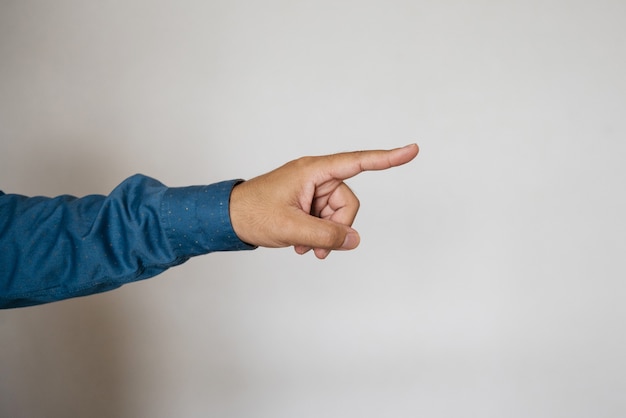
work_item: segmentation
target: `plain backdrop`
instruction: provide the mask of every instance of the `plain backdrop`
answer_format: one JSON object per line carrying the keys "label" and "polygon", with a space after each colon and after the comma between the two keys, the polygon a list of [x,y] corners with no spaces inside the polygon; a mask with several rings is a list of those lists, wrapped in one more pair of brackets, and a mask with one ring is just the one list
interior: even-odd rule
{"label": "plain backdrop", "polygon": [[0,417],[275,417],[626,417],[626,76],[626,3],[622,0],[403,1],[399,0],[58,1],[0,0],[0,188],[5,192],[38,195],[109,193],[120,181],[139,171],[172,186],[211,183],[230,178],[250,178],[300,156],[419,143],[422,151],[412,164],[386,172],[366,173],[348,182],[363,203],[355,225],[363,239],[354,252],[333,253],[324,261],[286,249],[212,254],[194,259],[155,278],[103,294],[41,306],[0,312]]}

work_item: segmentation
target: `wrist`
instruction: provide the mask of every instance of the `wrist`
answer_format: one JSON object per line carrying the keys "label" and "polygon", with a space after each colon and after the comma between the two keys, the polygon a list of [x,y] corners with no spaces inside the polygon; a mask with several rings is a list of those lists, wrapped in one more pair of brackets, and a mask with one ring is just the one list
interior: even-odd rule
{"label": "wrist", "polygon": [[247,234],[248,228],[245,227],[249,214],[250,209],[247,210],[244,203],[243,194],[245,186],[244,187],[245,180],[239,180],[233,187],[230,194],[229,205],[229,212],[230,222],[232,229],[238,238],[240,240],[248,246],[257,247],[257,245],[253,243],[252,237]]}

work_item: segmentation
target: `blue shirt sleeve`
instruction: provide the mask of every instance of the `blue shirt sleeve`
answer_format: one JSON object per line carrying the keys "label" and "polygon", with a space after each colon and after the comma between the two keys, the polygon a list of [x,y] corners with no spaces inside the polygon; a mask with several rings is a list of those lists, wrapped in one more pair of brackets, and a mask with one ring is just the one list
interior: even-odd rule
{"label": "blue shirt sleeve", "polygon": [[216,251],[246,250],[256,248],[241,241],[235,233],[230,222],[229,205],[230,193],[239,180],[234,180],[203,186],[168,188],[156,180],[142,175],[136,175],[122,182],[109,196],[92,195],[81,198],[66,195],[54,198],[42,197],[28,197],[0,192],[0,308],[23,307],[107,291],[127,283],[152,277],[195,256]]}

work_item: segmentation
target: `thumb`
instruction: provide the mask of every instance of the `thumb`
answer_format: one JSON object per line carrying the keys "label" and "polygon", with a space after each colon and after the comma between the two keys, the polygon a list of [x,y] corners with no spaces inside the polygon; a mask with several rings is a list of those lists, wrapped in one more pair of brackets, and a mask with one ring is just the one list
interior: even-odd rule
{"label": "thumb", "polygon": [[303,213],[299,213],[295,219],[291,245],[296,245],[311,248],[318,248],[332,250],[351,250],[357,247],[361,241],[358,232],[349,226],[328,220],[319,218]]}

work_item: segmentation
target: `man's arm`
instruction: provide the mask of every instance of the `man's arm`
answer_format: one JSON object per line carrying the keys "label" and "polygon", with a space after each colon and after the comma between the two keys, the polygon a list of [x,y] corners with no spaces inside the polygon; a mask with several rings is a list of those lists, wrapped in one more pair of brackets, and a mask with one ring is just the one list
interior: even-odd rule
{"label": "man's arm", "polygon": [[413,144],[399,149],[344,153],[318,157],[306,157],[288,163],[277,169],[246,182],[230,181],[204,186],[169,188],[151,178],[137,175],[125,181],[108,196],[92,195],[80,199],[70,196],[51,198],[0,194],[0,308],[27,306],[111,290],[127,283],[151,277],[194,256],[219,251],[253,249],[257,246],[272,247],[294,246],[297,253],[302,254],[312,249],[318,258],[323,259],[333,250],[351,250],[359,244],[359,235],[351,226],[359,207],[359,201],[343,181],[365,170],[383,170],[410,162],[419,152],[417,145]]}
{"label": "man's arm", "polygon": [[93,195],[80,198],[65,196],[53,198],[12,195],[0,195],[0,307],[7,308],[39,304],[111,290],[127,283],[151,277],[194,256],[215,251],[241,250],[255,248],[242,242],[233,231],[229,215],[229,200],[232,188],[238,181],[229,181],[206,186],[170,188],[153,179],[137,174],[123,182],[109,196]]}

